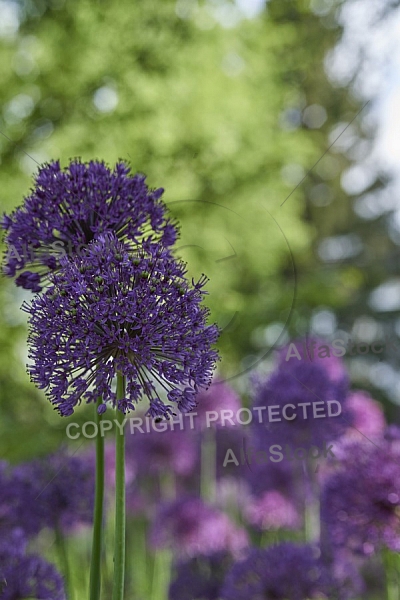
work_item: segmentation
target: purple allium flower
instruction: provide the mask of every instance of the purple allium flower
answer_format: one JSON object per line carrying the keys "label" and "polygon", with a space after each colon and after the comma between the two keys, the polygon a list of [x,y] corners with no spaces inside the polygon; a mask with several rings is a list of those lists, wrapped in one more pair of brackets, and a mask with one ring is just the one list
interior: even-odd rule
{"label": "purple allium flower", "polygon": [[236,392],[228,384],[217,377],[214,380],[208,390],[200,391],[197,397],[198,405],[194,411],[193,420],[194,425],[200,428],[207,427],[206,417],[206,413],[210,411],[218,413],[218,418],[210,422],[211,427],[228,427],[232,426],[231,420],[237,424],[236,413],[242,406],[240,398]]}
{"label": "purple allium flower", "polygon": [[313,337],[308,339],[304,338],[296,340],[287,345],[279,351],[278,358],[278,367],[300,363],[316,364],[324,368],[328,376],[333,382],[347,384],[348,382],[348,375],[344,364],[340,356],[343,356],[344,347],[335,348],[328,342],[320,338]]}
{"label": "purple allium flower", "polygon": [[206,504],[200,499],[196,497],[184,497],[175,501],[166,503],[162,505],[153,523],[150,538],[151,544],[155,548],[171,547],[177,555],[183,558],[192,557],[198,555],[207,555],[226,550],[234,554],[241,552],[248,544],[248,539],[245,530],[239,528],[223,513],[213,507]]}
{"label": "purple allium flower", "polygon": [[227,552],[221,552],[208,556],[199,556],[178,565],[176,576],[170,586],[169,593],[169,600],[219,600],[220,596],[220,589],[224,579],[227,570],[231,567],[232,562],[232,558]]}
{"label": "purple allium flower", "polygon": [[[262,423],[253,420],[251,427],[259,441],[260,449],[266,449],[273,444],[289,444],[294,448],[301,446],[308,447],[314,445],[322,447],[323,443],[337,439],[351,422],[351,415],[346,406],[347,387],[343,385],[343,381],[337,382],[333,381],[328,377],[324,368],[318,364],[304,362],[300,362],[283,365],[272,373],[270,377],[266,379],[259,378],[254,380],[255,390],[253,401],[253,407],[267,407],[262,418]],[[282,409],[288,404],[292,405],[285,416]],[[328,406],[332,406],[333,414],[338,413],[338,416],[329,416]],[[314,408],[318,408],[317,419],[314,415]],[[269,410],[273,411],[269,420]]]}
{"label": "purple allium flower", "polygon": [[152,191],[148,189],[143,175],[131,175],[129,166],[123,162],[118,162],[112,171],[103,162],[95,161],[83,163],[75,159],[62,171],[58,160],[40,167],[31,195],[25,199],[23,206],[19,207],[10,216],[4,215],[0,226],[7,231],[6,240],[8,248],[4,269],[6,275],[13,277],[18,273],[16,284],[38,293],[47,282],[48,274],[60,267],[59,257],[64,254],[72,255],[78,253],[99,234],[111,231],[122,241],[128,242],[131,246],[157,242],[168,248],[174,243],[177,235],[175,225],[166,216],[166,207],[160,199],[163,192],[162,188]]}
{"label": "purple allium flower", "polygon": [[123,412],[134,410],[135,404],[145,395],[149,400],[150,406],[146,414],[152,417],[169,417],[172,412],[171,405],[166,405],[160,397],[160,390],[182,412],[188,412],[196,406],[196,396],[200,387],[208,387],[218,354],[210,346],[216,342],[219,332],[216,325],[205,326],[209,310],[200,304],[204,295],[205,275],[191,287],[185,277],[186,268],[184,263],[171,259],[161,247],[148,248],[135,255],[128,253],[125,246],[111,234],[106,234],[90,244],[81,256],[72,261],[62,259],[63,270],[52,276],[52,287],[42,295],[35,296],[31,304],[23,307],[30,315],[30,357],[34,362],[29,368],[32,380],[42,389],[46,389],[50,400],[62,416],[70,416],[81,401],[94,402],[100,395],[104,401],[98,412],[105,412],[108,400],[116,407],[116,395],[112,387],[116,372],[127,377],[126,397],[120,400],[117,408]]}
{"label": "purple allium flower", "polygon": [[251,446],[246,446],[246,453],[249,464],[245,463],[242,473],[246,480],[250,492],[243,509],[243,514],[248,522],[261,529],[274,529],[281,528],[296,529],[302,525],[302,517],[305,499],[305,490],[303,469],[299,469],[297,463],[284,460],[278,463],[268,462],[259,465],[252,455]]}
{"label": "purple allium flower", "polygon": [[0,541],[0,557],[6,557],[19,556],[25,554],[26,547],[28,542],[25,534],[22,528],[17,527],[6,532],[3,530],[1,531],[2,535]]}
{"label": "purple allium flower", "polygon": [[299,512],[292,499],[286,497],[276,490],[266,491],[260,498],[254,497],[245,508],[245,514],[248,522],[262,529],[296,529],[300,527],[302,522]]}
{"label": "purple allium flower", "polygon": [[346,404],[353,417],[353,425],[346,433],[346,437],[352,437],[356,440],[360,440],[365,436],[369,437],[381,436],[385,430],[386,424],[383,408],[381,404],[370,397],[365,391],[357,390],[347,396]]}
{"label": "purple allium flower", "polygon": [[43,527],[58,528],[68,530],[82,524],[91,524],[94,495],[94,475],[90,464],[83,457],[65,455],[64,451],[56,454],[9,468],[0,475],[0,488],[6,487],[0,493],[0,531],[9,530],[17,526],[21,527],[27,536],[36,535]]}
{"label": "purple allium flower", "polygon": [[346,548],[359,555],[369,556],[383,547],[400,552],[400,438],[393,439],[393,428],[386,438],[374,439],[374,443],[367,441],[356,443],[349,443],[340,447],[341,460],[337,470],[325,481],[321,501],[321,516],[324,535],[324,543],[335,549]]}
{"label": "purple allium flower", "polygon": [[295,545],[291,543],[281,543],[281,544],[263,549],[252,549],[246,559],[235,564],[228,574],[221,591],[221,599],[226,600],[304,600],[314,598],[332,598],[332,581],[328,571],[323,565],[319,557],[320,553],[318,549],[308,545]]}
{"label": "purple allium flower", "polygon": [[[177,429],[172,430],[168,427],[167,429],[158,431],[152,430],[148,433],[142,434],[137,432],[133,435],[126,435],[126,458],[127,464],[132,464],[137,471],[139,476],[146,476],[160,474],[166,471],[174,473],[179,476],[187,476],[191,474],[197,463],[197,449],[194,438],[189,431]],[[161,424],[170,426],[166,421]]]}
{"label": "purple allium flower", "polygon": [[11,554],[0,554],[0,600],[24,600],[29,598],[33,598],[37,600],[65,600],[66,598],[62,577],[53,565],[47,562],[39,556],[18,554],[14,552]]}
{"label": "purple allium flower", "polygon": [[[341,550],[334,553],[333,557],[329,561],[326,556],[322,555],[322,560],[331,573],[336,583],[337,587],[336,594],[333,598],[340,600],[352,600],[355,598],[364,598],[366,590],[365,582],[360,572],[363,561],[358,560],[351,552],[345,550]],[[370,591],[369,586],[367,591]]]}

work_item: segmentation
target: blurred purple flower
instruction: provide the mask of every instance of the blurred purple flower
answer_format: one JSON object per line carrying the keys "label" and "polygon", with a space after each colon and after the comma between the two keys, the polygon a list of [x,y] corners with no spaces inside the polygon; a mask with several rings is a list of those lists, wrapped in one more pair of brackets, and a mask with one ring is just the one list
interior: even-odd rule
{"label": "blurred purple flower", "polygon": [[207,427],[206,412],[214,412],[218,413],[217,419],[213,420],[215,415],[210,415],[210,427],[233,427],[228,417],[230,417],[237,426],[236,413],[242,406],[240,398],[233,388],[216,376],[208,390],[201,390],[196,397],[197,406],[193,409],[193,422],[196,429]]}
{"label": "blurred purple flower", "polygon": [[19,556],[24,554],[27,546],[28,541],[25,533],[21,527],[16,527],[6,532],[3,530],[1,531],[2,535],[0,541],[0,557],[6,557]]}
{"label": "blurred purple flower", "polygon": [[0,600],[24,600],[28,598],[34,598],[38,600],[65,600],[66,597],[62,578],[53,565],[36,555],[25,555],[26,540],[21,529],[15,529],[6,536],[2,535],[0,543]]}
{"label": "blurred purple flower", "polygon": [[324,564],[330,571],[337,585],[335,600],[350,600],[365,596],[366,588],[365,582],[360,572],[361,564],[352,553],[344,549],[336,551],[330,561],[326,560],[325,556]]}
{"label": "blurred purple flower", "polygon": [[286,600],[303,600],[311,598],[332,598],[332,586],[333,582],[328,570],[324,566],[319,558],[320,554],[318,549],[308,545],[295,545],[291,543],[281,543],[281,544],[263,549],[252,548],[246,559],[235,564],[227,575],[221,591],[221,599],[226,600],[259,600],[263,599]]}
{"label": "blurred purple flower", "polygon": [[[258,378],[253,380],[254,386],[253,407],[267,407],[262,416],[262,423],[254,419],[251,425],[252,433],[257,441],[258,449],[267,449],[270,445],[277,444],[282,445],[289,444],[294,448],[301,446],[308,447],[314,445],[322,447],[324,442],[333,441],[342,435],[348,425],[352,423],[352,417],[346,406],[347,386],[342,382],[331,381],[323,367],[318,364],[297,361],[299,362],[283,365],[272,373],[269,378]],[[334,410],[340,409],[340,414],[335,417],[329,417],[327,402],[335,401]],[[293,405],[285,419],[282,412],[282,408],[289,404]],[[319,407],[318,419],[314,417],[313,404],[319,402]],[[268,410],[277,405],[272,421],[268,417]]]}
{"label": "blurred purple flower", "polygon": [[237,555],[248,545],[248,539],[245,530],[238,527],[223,513],[196,497],[185,497],[172,502],[165,503],[161,507],[153,523],[150,535],[150,542],[154,548],[160,548],[169,547],[173,549],[176,555],[185,558],[201,555],[208,555],[225,550]]}
{"label": "blurred purple flower", "polygon": [[280,350],[278,354],[278,369],[286,365],[292,366],[299,363],[306,364],[315,364],[323,368],[331,381],[337,383],[348,384],[348,375],[344,364],[341,358],[337,355],[339,350],[342,354],[343,348],[333,348],[331,344],[321,338],[313,337],[309,338],[302,338],[290,343]]}
{"label": "blurred purple flower", "polygon": [[270,462],[263,464],[258,464],[253,460],[250,465],[245,465],[244,475],[249,487],[250,493],[242,510],[246,521],[261,529],[272,529],[281,528],[296,529],[302,525],[302,517],[305,498],[304,476],[302,470],[299,471],[297,463],[286,461],[275,463]]}
{"label": "blurred purple flower", "polygon": [[266,491],[260,498],[252,497],[245,508],[245,515],[249,523],[258,527],[263,530],[278,529],[282,528],[287,529],[297,529],[303,524],[298,510],[292,500],[286,497],[276,490]]}
{"label": "blurred purple flower", "polygon": [[370,397],[365,391],[357,390],[349,394],[345,403],[353,417],[353,427],[350,427],[346,433],[346,437],[351,437],[356,440],[360,440],[364,436],[370,437],[381,436],[385,430],[386,424],[383,408],[381,404]]}
{"label": "blurred purple flower", "polygon": [[100,395],[104,400],[98,411],[103,413],[109,400],[116,408],[116,395],[112,385],[117,371],[127,378],[126,396],[118,402],[117,408],[125,413],[135,409],[135,405],[143,396],[148,398],[150,405],[146,414],[152,417],[169,417],[173,410],[170,404],[165,404],[160,396],[160,388],[164,391],[169,402],[181,412],[188,412],[196,405],[195,397],[200,388],[209,386],[218,353],[210,347],[216,342],[219,332],[216,325],[206,326],[209,310],[200,304],[206,292],[202,290],[207,280],[204,276],[191,287],[185,276],[186,270],[184,263],[169,259],[161,247],[133,256],[111,233],[91,243],[75,261],[62,260],[63,270],[52,278],[53,286],[43,294],[35,296],[31,304],[24,307],[30,316],[29,355],[33,362],[29,368],[32,380],[42,389],[47,389],[50,400],[62,416],[70,416],[80,401],[95,402]]}
{"label": "blurred purple flower", "polygon": [[43,527],[59,528],[65,531],[82,525],[91,523],[94,497],[94,473],[89,462],[85,458],[76,456],[68,456],[63,451],[53,455],[5,469],[0,474],[0,530],[7,531],[19,525],[28,536],[36,535]]}
{"label": "blurred purple flower", "polygon": [[374,441],[374,443],[367,441],[343,444],[340,448],[338,470],[325,481],[321,501],[321,514],[325,544],[331,545],[333,549],[346,548],[360,555],[368,556],[385,547],[398,552],[400,548],[400,444],[398,428],[391,427],[386,436]]}
{"label": "blurred purple flower", "polygon": [[155,474],[159,474],[167,471],[179,476],[186,476],[191,474],[197,463],[197,449],[194,438],[190,431],[179,429],[179,426],[175,426],[174,431],[170,429],[168,423],[168,428],[162,431],[156,431],[152,429],[149,433],[138,433],[126,436],[126,449],[127,463],[132,465],[139,475],[151,476]]}
{"label": "blurred purple flower", "polygon": [[166,247],[171,246],[177,238],[176,225],[166,217],[166,207],[160,199],[163,192],[162,188],[152,191],[148,189],[143,175],[131,175],[129,165],[119,161],[112,171],[101,161],[83,163],[75,158],[63,171],[58,161],[50,162],[39,169],[33,190],[22,206],[16,209],[10,216],[4,215],[1,225],[6,232],[6,243],[8,247],[4,269],[6,275],[13,277],[20,271],[16,284],[38,293],[47,282],[49,273],[60,268],[59,256],[66,253],[73,256],[99,234],[112,230],[121,241],[129,243],[131,247],[146,242],[157,242]]}
{"label": "blurred purple flower", "polygon": [[170,586],[169,593],[169,600],[219,600],[220,596],[220,589],[224,579],[226,572],[232,563],[232,558],[227,552],[220,552],[207,556],[199,556],[191,559],[178,565],[176,571],[176,576]]}

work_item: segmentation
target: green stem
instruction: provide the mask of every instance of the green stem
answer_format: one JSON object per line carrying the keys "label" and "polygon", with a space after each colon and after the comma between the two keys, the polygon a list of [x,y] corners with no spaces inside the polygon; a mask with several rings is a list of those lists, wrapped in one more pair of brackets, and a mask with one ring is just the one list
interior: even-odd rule
{"label": "green stem", "polygon": [[313,469],[312,460],[307,461],[306,470],[306,492],[304,517],[305,525],[305,541],[314,543],[320,541],[320,511],[319,488]]}
{"label": "green stem", "polygon": [[96,437],[96,465],[95,488],[95,498],[93,524],[92,551],[91,557],[89,599],[92,600],[99,600],[101,587],[101,569],[102,547],[103,525],[104,484],[104,439],[100,425],[102,421],[102,416],[98,412],[98,407],[101,403],[103,399],[99,398],[95,406],[95,419],[98,429],[98,433]]}
{"label": "green stem", "polygon": [[64,576],[66,592],[68,600],[73,600],[73,596],[71,580],[71,575],[69,563],[67,550],[64,537],[59,527],[56,527],[55,531],[56,541],[57,546]]}
{"label": "green stem", "polygon": [[170,579],[172,558],[171,551],[167,549],[157,550],[154,556],[154,560],[152,584],[151,600],[168,600],[168,596],[170,584]]}
{"label": "green stem", "polygon": [[385,569],[386,581],[386,590],[387,600],[399,600],[400,596],[399,579],[399,574],[397,566],[397,554],[394,553],[387,549],[383,549],[383,561]]}
{"label": "green stem", "polygon": [[216,486],[216,431],[211,428],[204,429],[201,444],[201,480],[200,484],[201,488],[201,496],[203,500],[211,502],[215,500],[216,492],[215,488]]}
{"label": "green stem", "polygon": [[[114,570],[113,591],[112,600],[124,600],[125,559],[125,532],[126,528],[125,505],[125,439],[123,430],[117,426],[116,439],[116,462],[115,505],[116,509],[115,520],[115,539],[114,562]],[[125,377],[118,373],[117,376],[117,401],[125,397]],[[120,425],[124,422],[124,415],[117,407],[117,420]]]}
{"label": "green stem", "polygon": [[128,556],[130,573],[135,572],[135,577],[132,583],[133,595],[135,599],[149,598],[151,593],[149,571],[149,555],[146,536],[147,528],[147,522],[142,516],[131,520],[131,530],[135,534],[131,537]]}

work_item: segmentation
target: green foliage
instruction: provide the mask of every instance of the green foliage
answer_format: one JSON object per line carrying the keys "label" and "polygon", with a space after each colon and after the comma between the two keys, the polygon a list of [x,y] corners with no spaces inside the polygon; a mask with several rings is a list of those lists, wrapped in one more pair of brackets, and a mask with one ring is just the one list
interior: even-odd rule
{"label": "green foliage", "polygon": [[[181,237],[177,253],[189,262],[189,273],[197,278],[203,270],[210,278],[208,302],[212,316],[224,330],[219,344],[223,360],[220,368],[228,377],[241,371],[246,355],[257,355],[266,351],[253,343],[252,332],[272,321],[290,321],[295,292],[292,257],[300,255],[309,248],[314,232],[303,219],[303,191],[300,185],[281,209],[280,205],[297,183],[282,179],[282,167],[293,164],[307,172],[325,150],[325,131],[288,126],[285,119],[287,109],[300,109],[312,102],[336,104],[342,93],[329,87],[323,71],[323,54],[337,36],[337,29],[326,30],[304,2],[271,0],[266,11],[254,20],[243,19],[234,27],[223,27],[212,15],[213,3],[186,3],[185,18],[178,16],[176,1],[97,2],[72,0],[23,4],[23,18],[18,35],[2,42],[0,68],[3,85],[0,96],[3,107],[0,129],[10,140],[0,139],[2,206],[6,211],[20,204],[30,187],[38,162],[59,158],[64,166],[71,157],[102,158],[111,165],[119,158],[128,158],[134,171],[146,172],[151,187],[165,187],[165,200],[181,223]],[[24,329],[3,321],[1,341],[11,371],[21,370],[14,339],[23,347]],[[43,417],[34,408],[37,392],[17,378],[15,396],[35,396],[29,403],[31,424]],[[4,406],[12,406],[8,391],[4,391]],[[22,420],[16,408],[11,418]]]}

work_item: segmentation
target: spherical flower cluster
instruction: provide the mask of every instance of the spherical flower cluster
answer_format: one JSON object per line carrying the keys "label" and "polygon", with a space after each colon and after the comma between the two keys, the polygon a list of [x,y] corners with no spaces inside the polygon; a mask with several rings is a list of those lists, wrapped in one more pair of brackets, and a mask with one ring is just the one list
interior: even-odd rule
{"label": "spherical flower cluster", "polygon": [[118,162],[112,171],[103,162],[95,161],[84,163],[74,159],[63,171],[58,161],[51,162],[40,169],[30,196],[26,198],[23,206],[17,209],[9,216],[4,215],[1,225],[6,231],[6,241],[8,248],[4,268],[5,274],[13,278],[19,272],[16,284],[38,293],[47,282],[49,273],[58,269],[60,265],[59,258],[63,255],[75,255],[98,235],[108,231],[114,232],[118,239],[128,242],[131,247],[145,243],[158,243],[167,248],[176,241],[176,226],[166,216],[166,208],[160,199],[164,189],[149,191],[143,175],[131,176],[129,166],[123,162]]}
{"label": "spherical flower cluster", "polygon": [[325,483],[321,500],[321,516],[325,540],[334,548],[347,548],[359,555],[371,555],[384,547],[400,552],[400,462],[399,433],[395,438],[392,430],[386,438],[382,438],[373,444],[368,441],[347,444],[341,448],[341,459],[339,468]]}
{"label": "spherical flower cluster", "polygon": [[280,368],[286,365],[292,365],[300,363],[315,364],[323,368],[331,381],[347,386],[349,378],[344,364],[340,356],[343,356],[345,350],[335,348],[329,343],[321,338],[312,337],[298,339],[281,349],[278,354],[278,367]]}
{"label": "spherical flower cluster", "polygon": [[320,561],[318,549],[307,545],[295,545],[291,543],[281,543],[283,544],[262,549],[252,549],[246,559],[235,564],[227,576],[222,589],[221,596],[222,600],[259,600],[264,599],[273,600],[304,600],[314,598],[332,598],[331,592],[332,582],[327,571]]}
{"label": "spherical flower cluster", "polygon": [[[226,416],[229,413],[234,423],[237,411],[242,407],[240,398],[233,388],[216,376],[209,389],[200,391],[198,395],[198,402],[193,419],[194,425],[199,428],[203,428],[207,427],[206,413],[210,411],[218,412],[218,419],[212,421],[212,427],[221,427],[221,422],[222,410]],[[227,427],[231,426],[229,420],[223,421],[223,426]]]}
{"label": "spherical flower cluster", "polygon": [[295,463],[288,461],[277,463],[270,462],[262,465],[252,463],[248,465],[243,473],[249,486],[250,493],[243,510],[246,520],[253,525],[261,529],[275,529],[279,528],[296,529],[302,525],[302,515],[305,498],[304,491],[298,484],[299,479]]}
{"label": "spherical flower cluster", "polygon": [[352,426],[346,433],[346,437],[352,437],[356,440],[360,440],[366,437],[369,438],[382,435],[386,426],[385,418],[382,405],[370,397],[370,395],[361,390],[356,390],[349,394],[346,401],[346,404],[353,418]]}
{"label": "spherical flower cluster", "polygon": [[0,600],[24,600],[30,598],[34,598],[38,600],[65,600],[66,597],[62,578],[53,565],[36,555],[25,555],[26,542],[20,530],[15,530],[6,538],[2,538],[0,545]]}
{"label": "spherical flower cluster", "polygon": [[[344,433],[345,429],[351,422],[351,414],[346,407],[347,388],[344,387],[342,381],[338,382],[329,378],[324,368],[320,364],[298,362],[283,365],[273,372],[269,378],[265,379],[259,378],[254,380],[255,393],[253,399],[253,407],[279,407],[274,409],[281,416],[283,406],[292,405],[291,411],[287,414],[288,419],[280,416],[272,421],[265,419],[262,423],[252,422],[255,438],[259,438],[259,444],[264,448],[274,443],[283,444],[288,443],[294,446],[310,445],[322,446],[324,442],[334,440]],[[333,402],[339,414],[335,417],[328,417],[328,402]],[[317,402],[319,410],[323,409],[324,418],[314,418],[314,406]]]}
{"label": "spherical flower cluster", "polygon": [[25,536],[34,536],[46,527],[67,531],[82,524],[90,524],[92,520],[92,515],[94,496],[94,474],[90,464],[87,460],[77,456],[69,456],[64,452],[59,452],[43,460],[39,459],[12,467],[4,465],[0,472],[0,530],[4,533],[18,526],[23,529]]}
{"label": "spherical flower cluster", "polygon": [[160,396],[160,390],[182,412],[188,412],[196,406],[196,396],[200,387],[208,387],[218,355],[211,347],[217,339],[219,331],[216,325],[206,326],[209,310],[200,305],[205,293],[203,288],[207,280],[203,277],[191,287],[185,276],[185,264],[172,259],[159,247],[132,254],[110,233],[89,244],[82,256],[72,261],[62,259],[62,272],[52,276],[52,286],[45,293],[35,296],[31,304],[24,307],[30,316],[29,355],[33,363],[29,368],[32,380],[42,389],[46,389],[50,400],[63,416],[70,416],[81,401],[95,402],[100,395],[104,401],[98,410],[103,413],[109,400],[115,408],[117,404],[113,383],[115,376],[118,372],[127,378],[126,396],[119,400],[117,408],[123,412],[134,409],[137,402],[145,395],[151,404],[146,414],[152,417],[168,417],[172,412],[171,406],[164,403]]}
{"label": "spherical flower cluster", "polygon": [[186,476],[191,474],[197,463],[197,449],[194,437],[187,431],[178,429],[172,430],[168,429],[161,431],[151,430],[149,434],[127,436],[126,447],[127,463],[132,464],[139,475],[150,475],[161,474],[166,471],[173,472],[179,476]]}
{"label": "spherical flower cluster", "polygon": [[151,543],[156,548],[171,547],[177,555],[183,558],[192,557],[198,555],[208,555],[225,550],[235,554],[239,553],[248,543],[246,531],[235,526],[226,515],[218,510],[206,504],[197,497],[187,496],[172,502],[168,502],[162,505],[154,521],[150,537]]}
{"label": "spherical flower cluster", "polygon": [[208,556],[199,556],[177,565],[176,576],[170,586],[169,593],[169,600],[219,600],[220,596],[220,590],[226,572],[232,563],[232,558],[230,554],[226,552],[219,552]]}
{"label": "spherical flower cluster", "polygon": [[276,490],[266,491],[260,498],[253,497],[245,508],[244,512],[248,522],[264,530],[285,528],[283,529],[296,529],[300,527],[302,522],[299,512],[292,499],[288,498]]}

